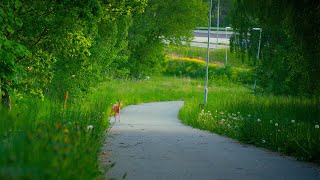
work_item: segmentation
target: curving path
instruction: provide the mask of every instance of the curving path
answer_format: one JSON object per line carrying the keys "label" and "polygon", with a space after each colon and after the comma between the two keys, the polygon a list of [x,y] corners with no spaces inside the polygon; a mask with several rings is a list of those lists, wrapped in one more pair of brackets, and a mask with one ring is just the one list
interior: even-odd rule
{"label": "curving path", "polygon": [[178,119],[177,115],[179,110],[183,105],[183,101],[173,101],[169,102],[149,103],[125,107],[121,112],[121,123],[118,122],[113,125],[107,135],[107,139],[103,149],[101,160],[102,166],[116,162],[116,165],[104,176],[107,178],[113,177],[119,180],[126,173],[126,179],[148,180],[157,179],[179,179],[183,180],[187,179],[216,180],[311,180],[320,180],[320,169],[310,164],[296,161],[292,158],[281,156],[277,153],[272,152],[250,146],[240,144],[233,140],[183,125]]}

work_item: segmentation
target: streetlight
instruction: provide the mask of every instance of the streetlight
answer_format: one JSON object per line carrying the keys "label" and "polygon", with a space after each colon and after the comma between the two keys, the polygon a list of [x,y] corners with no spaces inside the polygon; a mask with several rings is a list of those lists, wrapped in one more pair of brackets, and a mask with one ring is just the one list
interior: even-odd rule
{"label": "streetlight", "polygon": [[225,27],[226,41],[226,50],[225,63],[226,66],[227,62],[227,53],[228,49],[227,44],[227,29],[231,29],[231,27]]}
{"label": "streetlight", "polygon": [[[258,62],[259,58],[260,50],[261,40],[262,28],[253,28],[253,30],[255,30],[260,31],[259,35],[259,39],[258,48],[257,57],[256,57]],[[253,92],[255,92],[256,88],[256,81],[257,81],[255,77],[255,79],[253,88]]]}
{"label": "streetlight", "polygon": [[218,0],[218,4],[217,17],[217,40],[216,47],[218,50],[218,42],[219,36],[218,38],[219,34],[219,14],[220,4],[220,0]]}
{"label": "streetlight", "polygon": [[204,92],[204,107],[207,103],[207,99],[208,89],[208,70],[209,60],[209,56],[210,40],[210,36],[211,26],[211,22],[212,6],[212,0],[210,0],[210,8],[208,18],[208,39],[207,48],[206,65],[206,76]]}

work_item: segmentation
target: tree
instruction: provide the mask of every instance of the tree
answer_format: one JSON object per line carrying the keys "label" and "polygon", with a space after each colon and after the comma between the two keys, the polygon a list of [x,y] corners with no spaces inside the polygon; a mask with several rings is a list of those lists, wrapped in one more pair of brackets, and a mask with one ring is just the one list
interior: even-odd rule
{"label": "tree", "polygon": [[[114,62],[118,58],[125,46],[120,44],[126,44],[119,35],[122,33],[116,27],[127,26],[122,29],[128,29],[129,23],[122,23],[120,20],[130,21],[131,15],[135,13],[142,13],[146,4],[146,0],[137,0],[133,1],[127,0],[118,1],[86,0],[81,1],[73,0],[57,0],[53,1],[45,0],[36,0],[32,1],[24,0],[3,0],[0,4],[0,77],[1,101],[6,107],[11,108],[10,94],[16,93],[37,95],[43,98],[43,93],[49,91],[62,92],[71,88],[82,91],[86,91],[99,74],[96,69],[106,68],[106,61]],[[101,58],[106,51],[98,52],[99,48],[109,50],[111,60]],[[109,45],[102,41],[109,38],[117,43]],[[114,30],[113,33],[105,33],[109,31],[102,28],[109,28]],[[102,23],[111,23],[110,27]]]}
{"label": "tree", "polygon": [[130,57],[127,66],[130,70],[131,75],[138,77],[140,75],[159,73],[161,70],[161,64],[164,59],[164,51],[165,43],[175,43],[180,44],[184,41],[189,42],[192,38],[195,27],[199,25],[206,24],[206,21],[208,9],[208,4],[203,2],[202,0],[149,0],[149,1],[144,13],[140,14],[135,14],[133,17],[133,24],[129,30],[129,43]]}
{"label": "tree", "polygon": [[[250,0],[235,0],[232,12],[232,23],[237,35],[233,37],[232,42],[234,49],[238,52],[243,55],[247,53],[250,59],[254,61],[257,66],[257,73],[259,84],[264,90],[277,94],[306,95],[320,95],[320,84],[318,80],[320,69],[320,65],[318,59],[320,51],[320,42],[319,38],[320,26],[320,22],[313,17],[319,17],[320,13],[320,1],[280,1],[272,0],[264,1],[260,0],[256,1]],[[255,58],[258,45],[258,32],[252,29],[257,27],[262,28],[261,53],[259,61],[255,62]]]}

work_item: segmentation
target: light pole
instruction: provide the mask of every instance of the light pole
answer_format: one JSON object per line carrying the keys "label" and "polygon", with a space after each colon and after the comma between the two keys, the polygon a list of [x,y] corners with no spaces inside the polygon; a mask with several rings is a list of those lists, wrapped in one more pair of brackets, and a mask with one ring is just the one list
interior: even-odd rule
{"label": "light pole", "polygon": [[204,97],[204,105],[208,104],[207,103],[208,86],[208,73],[209,57],[210,41],[210,36],[211,26],[211,22],[212,6],[212,0],[210,0],[210,6],[208,18],[208,40],[207,47],[206,64],[206,75],[205,80]]}
{"label": "light pole", "polygon": [[218,4],[217,17],[217,38],[216,49],[218,49],[218,42],[219,36],[218,38],[219,34],[219,16],[220,4],[220,0],[218,0]]}
{"label": "light pole", "polygon": [[226,50],[225,63],[226,66],[227,62],[227,50],[228,52],[227,39],[228,39],[227,36],[227,29],[230,29],[232,27],[225,27],[226,41]]}
{"label": "light pole", "polygon": [[[262,28],[253,28],[253,30],[255,30],[260,31],[259,36],[258,48],[257,57],[256,57],[258,62],[259,58],[260,50],[261,43],[261,40]],[[255,92],[256,88],[256,81],[257,81],[255,77],[255,79],[253,88],[253,92]]]}

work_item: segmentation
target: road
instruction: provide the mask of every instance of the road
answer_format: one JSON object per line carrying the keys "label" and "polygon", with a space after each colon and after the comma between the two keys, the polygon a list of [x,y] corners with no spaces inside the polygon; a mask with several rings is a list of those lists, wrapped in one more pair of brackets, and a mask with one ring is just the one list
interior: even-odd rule
{"label": "road", "polygon": [[[218,37],[221,38],[226,38],[226,34],[228,39],[233,35],[231,34],[234,32],[231,32],[219,31],[219,35],[217,32],[218,31],[211,31],[210,33],[210,37],[213,38],[217,38],[217,33],[218,35]],[[195,30],[194,32],[194,36],[197,37],[207,37],[208,33],[206,30]]]}
{"label": "road", "polygon": [[[229,39],[232,35],[232,32],[219,31],[218,39],[218,47],[217,44],[217,35],[218,33],[215,31],[211,31],[210,36],[210,49],[224,49],[228,47],[229,43]],[[190,45],[194,47],[198,47],[207,48],[207,43],[208,39],[207,36],[208,32],[204,30],[195,30],[194,33],[194,38],[190,44]],[[227,34],[227,39],[226,37]]]}
{"label": "road", "polygon": [[119,180],[125,173],[128,180],[136,180],[171,179],[175,180],[179,179],[184,180],[192,179],[211,180],[320,180],[320,169],[314,165],[297,161],[292,158],[282,156],[276,153],[250,146],[241,144],[234,140],[204,131],[198,130],[182,124],[178,118],[178,111],[183,105],[183,101],[171,101],[173,102],[150,103],[128,106],[123,109],[121,113],[121,122],[116,122],[112,127],[108,133],[107,139],[101,153],[101,166],[107,166],[115,162],[115,166],[105,175],[105,178],[113,177]]}

